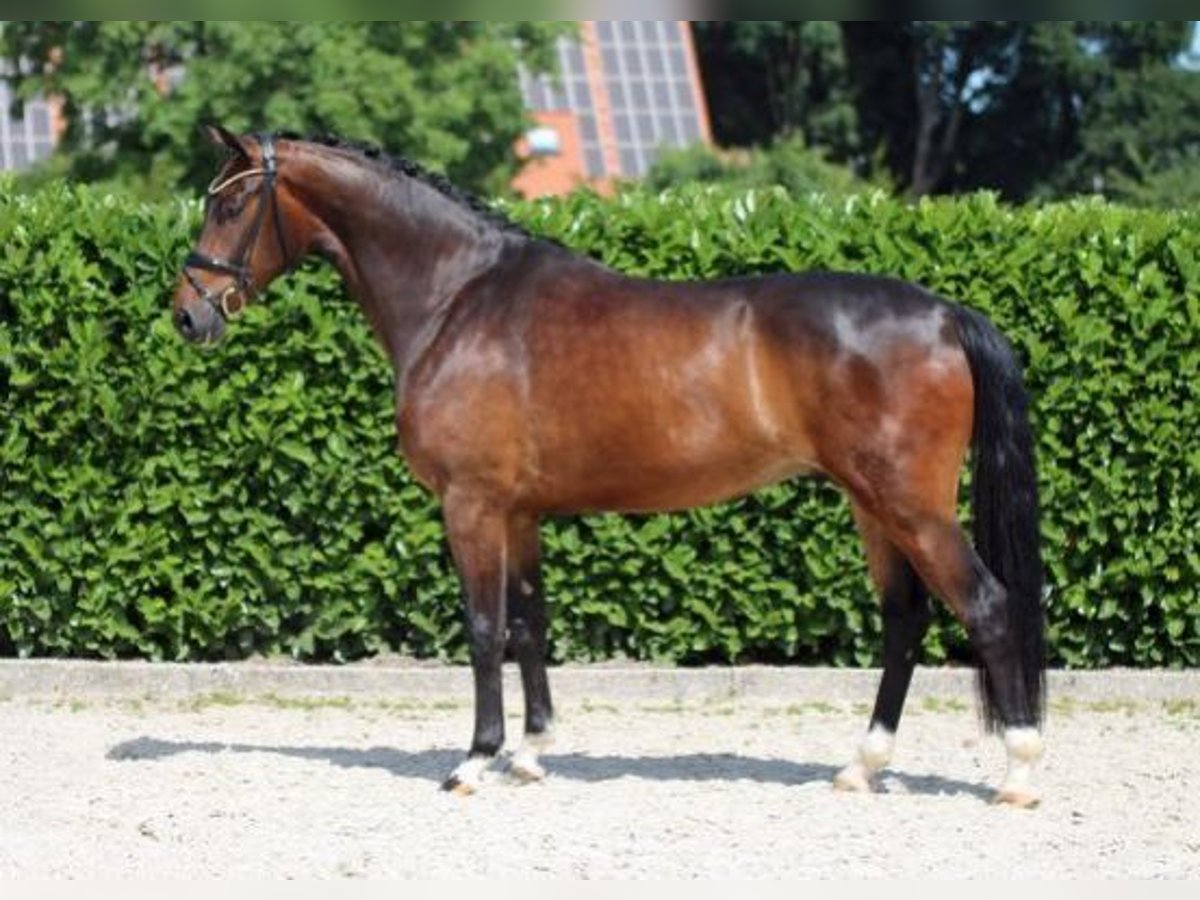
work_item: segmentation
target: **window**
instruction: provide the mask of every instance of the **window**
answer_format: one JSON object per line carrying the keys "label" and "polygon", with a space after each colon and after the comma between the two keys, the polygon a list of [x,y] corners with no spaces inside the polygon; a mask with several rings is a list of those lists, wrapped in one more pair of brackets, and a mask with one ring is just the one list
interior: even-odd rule
{"label": "window", "polygon": [[52,155],[55,143],[50,105],[41,98],[25,102],[23,117],[13,118],[9,113],[14,98],[7,82],[0,78],[0,169],[22,170]]}

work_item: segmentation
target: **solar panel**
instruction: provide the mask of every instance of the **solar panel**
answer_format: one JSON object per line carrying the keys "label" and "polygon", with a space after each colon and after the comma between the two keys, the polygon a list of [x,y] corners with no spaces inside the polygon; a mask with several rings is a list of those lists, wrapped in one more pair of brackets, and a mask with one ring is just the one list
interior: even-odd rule
{"label": "solar panel", "polygon": [[[681,147],[704,139],[703,112],[697,107],[683,30],[689,24],[679,21],[596,21],[594,31],[603,86],[608,94],[610,122],[597,122],[596,85],[590,81],[583,49],[578,41],[560,38],[556,47],[560,71],[559,78],[532,75],[522,67],[520,75],[522,95],[527,108],[534,111],[569,111],[576,116],[588,176],[618,174],[637,177],[646,173],[662,147]],[[604,133],[615,138],[619,172],[606,172],[602,140]]]}
{"label": "solar panel", "polygon": [[688,26],[682,21],[655,22],[621,22],[617,28],[597,27],[597,35],[605,70],[604,77],[615,110],[629,109],[634,115],[632,129],[628,122],[615,128],[623,175],[644,175],[663,147],[681,147],[701,139],[703,129],[697,107],[681,29]]}

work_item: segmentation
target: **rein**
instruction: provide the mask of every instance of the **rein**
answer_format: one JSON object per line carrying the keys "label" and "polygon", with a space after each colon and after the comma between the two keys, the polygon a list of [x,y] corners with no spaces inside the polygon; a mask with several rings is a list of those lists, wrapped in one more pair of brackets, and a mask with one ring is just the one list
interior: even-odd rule
{"label": "rein", "polygon": [[[243,171],[220,182],[211,184],[207,191],[208,196],[216,196],[234,183],[251,176],[262,175],[262,182],[258,190],[259,202],[254,222],[242,240],[234,262],[195,251],[190,252],[183,265],[183,274],[197,294],[220,314],[227,322],[239,316],[245,308],[247,294],[252,288],[249,263],[265,218],[268,204],[262,194],[268,195],[278,241],[284,261],[289,257],[282,229],[275,189],[277,164],[273,139],[268,135],[261,138],[262,166]],[[235,281],[217,295],[203,287],[193,274],[192,268],[234,276]]]}

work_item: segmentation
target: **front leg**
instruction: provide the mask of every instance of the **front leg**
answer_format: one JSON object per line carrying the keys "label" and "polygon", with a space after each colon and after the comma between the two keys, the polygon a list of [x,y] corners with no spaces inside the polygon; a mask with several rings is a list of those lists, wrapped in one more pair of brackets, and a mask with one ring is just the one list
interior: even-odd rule
{"label": "front leg", "polygon": [[508,573],[507,604],[510,646],[519,665],[525,702],[525,731],[522,743],[513,756],[509,772],[518,781],[539,781],[546,775],[538,756],[552,744],[552,705],[546,665],[547,649],[547,616],[540,575],[540,550],[537,518],[518,514],[510,522],[508,543],[511,560]]}
{"label": "front leg", "polygon": [[502,666],[505,638],[505,608],[509,561],[506,534],[506,515],[499,506],[479,496],[448,491],[443,501],[443,513],[449,542],[463,590],[475,691],[475,727],[468,756],[443,783],[443,789],[464,795],[474,793],[481,785],[485,772],[504,744],[504,726],[502,684]]}

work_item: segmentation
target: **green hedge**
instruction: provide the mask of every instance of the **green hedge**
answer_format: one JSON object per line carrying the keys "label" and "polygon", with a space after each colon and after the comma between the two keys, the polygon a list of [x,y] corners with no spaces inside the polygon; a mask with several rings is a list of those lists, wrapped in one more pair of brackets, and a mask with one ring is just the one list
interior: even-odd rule
{"label": "green hedge", "polygon": [[[167,313],[177,267],[198,229],[195,204],[144,206],[84,188],[57,186],[24,198],[0,186],[0,653],[196,660],[270,654],[343,661],[386,650],[462,660],[466,652],[456,588],[434,502],[410,479],[394,450],[390,369],[331,271],[313,264],[277,284],[217,351],[201,352],[176,338]],[[510,213],[530,227],[631,273],[680,278],[822,268],[880,272],[914,280],[985,311],[1011,337],[1027,362],[1038,438],[1053,659],[1068,666],[1195,665],[1200,661],[1200,402],[1200,243],[1195,215],[1140,212],[1095,203],[1011,210],[986,195],[909,205],[875,197],[836,203],[713,189],[601,201],[587,196],[512,207]],[[720,507],[669,516],[562,518],[544,526],[554,658],[874,664],[880,657],[879,620],[844,499],[827,485],[799,480]],[[927,661],[964,656],[962,632],[943,614],[926,640]]]}

